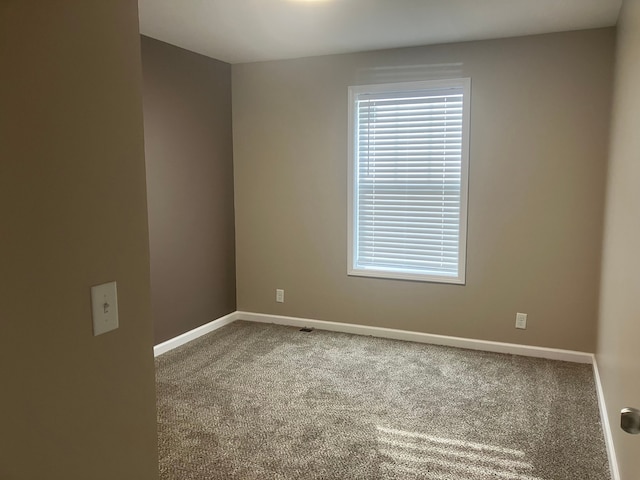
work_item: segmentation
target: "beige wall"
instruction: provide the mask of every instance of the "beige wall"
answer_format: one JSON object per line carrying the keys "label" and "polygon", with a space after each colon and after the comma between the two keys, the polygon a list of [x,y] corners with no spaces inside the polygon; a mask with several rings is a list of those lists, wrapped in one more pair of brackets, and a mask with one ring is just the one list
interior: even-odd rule
{"label": "beige wall", "polygon": [[[4,480],[74,480],[157,479],[157,461],[154,374],[149,292],[149,267],[137,6],[136,0],[58,0],[49,2],[14,0],[0,3],[0,262],[0,413],[0,477]],[[90,286],[112,280],[118,281],[120,329],[93,338],[90,304]]]}
{"label": "beige wall", "polygon": [[622,480],[636,479],[640,470],[640,436],[632,436],[625,433],[618,427],[620,423],[619,411],[624,407],[640,408],[640,303],[638,274],[640,267],[640,99],[640,0],[626,0],[621,15],[618,34],[609,172],[607,190],[605,230],[603,255],[601,299],[597,350],[596,356],[604,388],[607,407]]}
{"label": "beige wall", "polygon": [[231,128],[231,65],[143,36],[142,41],[143,93],[151,267],[151,296],[155,343],[169,339],[236,310],[235,282],[235,258],[232,137]]}
{"label": "beige wall", "polygon": [[[595,350],[603,208],[614,39],[613,28],[539,36],[238,65],[232,67],[238,309],[466,337],[587,351]],[[467,269],[467,285],[461,286],[347,277],[347,89],[349,85],[459,76],[472,78],[470,177]],[[528,330],[514,330],[515,312],[529,313]],[[285,304],[275,304],[275,288],[285,288]]]}

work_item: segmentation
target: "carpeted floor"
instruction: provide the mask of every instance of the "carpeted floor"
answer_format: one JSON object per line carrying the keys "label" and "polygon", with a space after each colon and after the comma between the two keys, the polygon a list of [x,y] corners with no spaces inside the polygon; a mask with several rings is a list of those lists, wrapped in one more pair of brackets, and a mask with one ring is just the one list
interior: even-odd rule
{"label": "carpeted floor", "polygon": [[591,366],[320,331],[304,333],[295,328],[238,321],[156,359],[161,480],[258,479],[397,479],[600,480],[610,479]]}

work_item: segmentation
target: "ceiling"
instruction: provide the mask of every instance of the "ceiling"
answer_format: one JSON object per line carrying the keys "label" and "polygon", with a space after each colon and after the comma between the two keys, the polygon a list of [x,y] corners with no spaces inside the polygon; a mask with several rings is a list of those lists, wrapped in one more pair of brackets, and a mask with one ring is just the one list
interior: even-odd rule
{"label": "ceiling", "polygon": [[622,0],[139,0],[140,30],[142,34],[230,63],[240,63],[452,42],[497,38],[611,26],[616,24]]}

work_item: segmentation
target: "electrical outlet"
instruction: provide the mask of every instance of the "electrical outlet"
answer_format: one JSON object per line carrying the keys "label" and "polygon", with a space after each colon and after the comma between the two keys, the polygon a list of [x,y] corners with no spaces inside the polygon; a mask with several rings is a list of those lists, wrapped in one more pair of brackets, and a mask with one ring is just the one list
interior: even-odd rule
{"label": "electrical outlet", "polygon": [[517,313],[516,316],[515,328],[522,329],[526,329],[527,319],[527,314],[523,313]]}
{"label": "electrical outlet", "polygon": [[280,303],[284,303],[284,289],[276,289],[276,302]]}

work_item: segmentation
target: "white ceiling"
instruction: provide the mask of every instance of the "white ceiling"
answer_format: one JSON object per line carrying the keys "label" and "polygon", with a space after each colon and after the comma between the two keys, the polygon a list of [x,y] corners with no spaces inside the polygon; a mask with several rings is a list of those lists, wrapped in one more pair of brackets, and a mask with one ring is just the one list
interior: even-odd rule
{"label": "white ceiling", "polygon": [[238,63],[441,43],[527,35],[616,25],[622,0],[139,0],[140,30],[142,34],[230,63]]}

